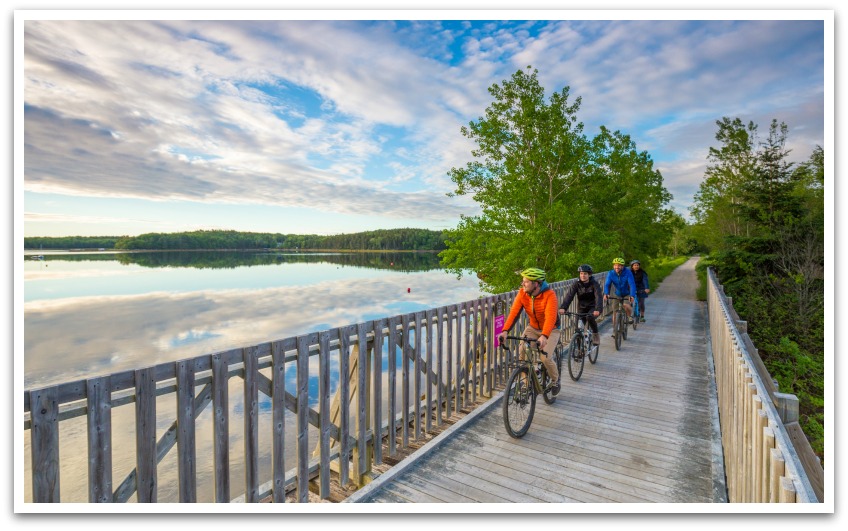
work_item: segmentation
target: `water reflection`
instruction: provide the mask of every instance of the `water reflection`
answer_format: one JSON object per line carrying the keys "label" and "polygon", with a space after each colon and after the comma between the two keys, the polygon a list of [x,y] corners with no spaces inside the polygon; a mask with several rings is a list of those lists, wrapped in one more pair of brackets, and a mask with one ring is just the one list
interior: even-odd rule
{"label": "water reflection", "polygon": [[[394,262],[391,256],[366,256],[366,252],[346,257],[335,254],[285,256],[264,254],[262,260],[275,260],[279,263],[221,269],[195,269],[191,266],[167,266],[162,255],[170,255],[172,261],[182,262],[194,254],[203,265],[218,259],[205,253],[150,253],[158,256],[145,258],[140,253],[129,255],[97,255],[94,261],[64,260],[52,255],[43,263],[26,264],[24,319],[24,387],[32,388],[160,363],[380,318],[473,299],[481,294],[474,278],[464,277],[460,281],[440,270],[397,271],[392,264],[381,270],[372,264]],[[127,266],[118,261],[134,255],[135,265]],[[163,264],[153,269],[137,265],[142,262]],[[418,267],[416,258],[403,263],[403,267]],[[371,263],[372,267],[351,266],[354,262]],[[227,263],[234,264],[234,253],[228,253]],[[350,267],[341,267],[343,261],[351,261]],[[250,263],[255,258],[243,256]]]}
{"label": "water reflection", "polygon": [[[434,254],[323,253],[319,254],[245,253],[112,253],[50,255],[44,260],[24,263],[24,388],[29,389],[122,371],[375,319],[461,302],[481,295],[474,277],[458,279],[435,268]],[[83,417],[60,423],[61,497],[66,502],[87,502],[85,435],[87,425]],[[235,497],[244,485],[243,387],[239,378],[230,379],[230,471]],[[116,487],[134,467],[134,415],[131,405],[113,410],[113,473]],[[211,502],[213,498],[212,420],[209,408],[197,418],[198,499]],[[260,483],[270,480],[270,400],[260,393]],[[159,465],[159,501],[177,501],[175,452],[170,452]],[[173,421],[176,403],[173,394],[157,398],[157,433],[160,437]],[[31,501],[29,433],[24,434],[24,501]],[[331,392],[338,386],[338,350],[331,357]],[[295,392],[295,366],[289,363],[285,376],[287,392]],[[388,342],[383,342],[383,390],[387,389]],[[294,444],[287,444],[286,466],[294,467]],[[287,441],[293,441],[295,421],[287,414]],[[310,404],[317,402],[317,379],[310,380]],[[308,438],[314,448],[318,431],[310,428]],[[313,376],[318,368],[317,359],[309,365]],[[400,366],[400,353],[395,349],[396,363]],[[400,385],[395,396],[400,401]]]}

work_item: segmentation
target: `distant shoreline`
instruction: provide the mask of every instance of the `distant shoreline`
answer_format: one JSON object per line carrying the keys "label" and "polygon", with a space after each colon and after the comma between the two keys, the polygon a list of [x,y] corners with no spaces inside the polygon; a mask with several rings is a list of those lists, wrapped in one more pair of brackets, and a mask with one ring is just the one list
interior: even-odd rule
{"label": "distant shoreline", "polygon": [[294,253],[388,253],[438,253],[440,250],[413,250],[391,249],[376,250],[370,249],[282,249],[260,248],[225,249],[125,249],[106,249],[102,248],[96,249],[75,248],[73,249],[23,249],[24,256],[43,254],[67,254],[71,253],[88,254],[107,254],[130,253],[159,252],[216,252],[220,251],[229,252],[262,252],[273,253],[277,252]]}

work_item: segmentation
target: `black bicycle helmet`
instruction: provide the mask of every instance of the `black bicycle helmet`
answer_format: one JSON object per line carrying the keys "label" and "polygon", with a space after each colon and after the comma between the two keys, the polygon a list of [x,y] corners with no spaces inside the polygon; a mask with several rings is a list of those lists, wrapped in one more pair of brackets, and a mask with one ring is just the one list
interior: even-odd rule
{"label": "black bicycle helmet", "polygon": [[593,271],[593,270],[591,266],[587,264],[583,264],[578,267],[578,273],[583,272],[587,272],[592,275]]}

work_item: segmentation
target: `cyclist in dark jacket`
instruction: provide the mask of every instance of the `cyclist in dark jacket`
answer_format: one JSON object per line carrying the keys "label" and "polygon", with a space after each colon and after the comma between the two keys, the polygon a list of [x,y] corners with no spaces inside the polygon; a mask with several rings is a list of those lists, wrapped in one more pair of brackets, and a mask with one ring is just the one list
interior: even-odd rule
{"label": "cyclist in dark jacket", "polygon": [[603,309],[603,292],[598,282],[592,276],[593,271],[591,266],[585,264],[578,267],[579,280],[571,284],[564,296],[563,302],[559,309],[559,313],[563,314],[567,311],[576,295],[578,302],[578,309],[577,313],[586,313],[591,314],[587,317],[581,318],[589,326],[593,333],[593,343],[598,346],[600,342],[600,337],[598,331],[598,326],[595,318],[599,316]]}
{"label": "cyclist in dark jacket", "polygon": [[639,260],[632,260],[630,263],[630,268],[634,278],[638,305],[638,310],[640,317],[640,322],[645,322],[645,299],[650,292],[649,285],[649,281],[647,273],[641,268],[641,264]]}

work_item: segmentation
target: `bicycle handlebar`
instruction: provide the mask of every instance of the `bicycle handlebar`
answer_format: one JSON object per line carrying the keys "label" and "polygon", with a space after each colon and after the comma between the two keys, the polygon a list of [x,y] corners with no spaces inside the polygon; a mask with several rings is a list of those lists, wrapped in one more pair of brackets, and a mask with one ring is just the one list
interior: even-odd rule
{"label": "bicycle handlebar", "polygon": [[[538,340],[534,339],[524,336],[518,337],[520,336],[514,336],[508,335],[504,337],[505,340],[508,339],[516,340],[525,341],[529,346],[531,342],[535,342],[538,348]],[[508,349],[504,340],[499,346],[503,349],[508,350]]]}

